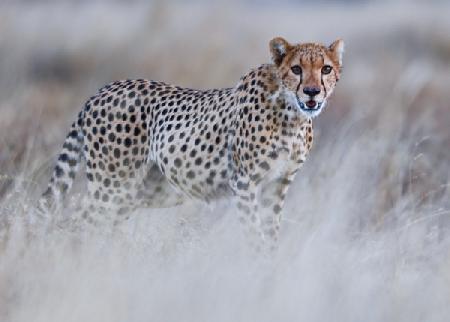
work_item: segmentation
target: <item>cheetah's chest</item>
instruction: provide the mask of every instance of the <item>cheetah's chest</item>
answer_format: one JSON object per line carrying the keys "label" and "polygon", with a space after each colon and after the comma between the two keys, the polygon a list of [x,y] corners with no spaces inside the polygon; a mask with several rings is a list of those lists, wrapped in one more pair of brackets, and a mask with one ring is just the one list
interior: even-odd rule
{"label": "cheetah's chest", "polygon": [[302,130],[298,130],[293,133],[281,137],[279,142],[274,143],[274,148],[271,154],[270,170],[267,175],[267,180],[273,180],[282,176],[287,172],[291,171],[299,166],[305,159],[309,151],[308,144],[307,145],[308,140],[306,131]]}

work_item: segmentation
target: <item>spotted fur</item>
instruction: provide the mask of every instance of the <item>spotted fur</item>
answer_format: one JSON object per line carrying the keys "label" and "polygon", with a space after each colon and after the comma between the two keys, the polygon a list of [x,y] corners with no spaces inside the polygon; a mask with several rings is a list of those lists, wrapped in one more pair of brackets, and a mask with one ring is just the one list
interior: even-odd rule
{"label": "spotted fur", "polygon": [[[248,232],[259,240],[277,240],[280,227],[282,208],[287,191],[301,165],[305,162],[313,141],[312,118],[320,113],[340,76],[343,44],[340,39],[329,47],[312,43],[292,45],[282,38],[275,38],[270,43],[273,64],[262,65],[244,75],[234,88],[203,90],[195,90],[143,79],[118,81],[104,87],[86,102],[64,143],[48,187],[41,200],[41,209],[53,209],[62,203],[64,196],[71,186],[81,160],[85,159],[89,206],[84,211],[84,218],[95,222],[94,210],[103,210],[118,221],[129,216],[131,210],[141,207],[167,207],[180,204],[188,197],[202,200],[206,202],[225,196],[236,196],[240,222],[245,224]],[[311,87],[318,92],[313,96],[306,94]],[[324,66],[331,66],[331,71],[325,74]]]}

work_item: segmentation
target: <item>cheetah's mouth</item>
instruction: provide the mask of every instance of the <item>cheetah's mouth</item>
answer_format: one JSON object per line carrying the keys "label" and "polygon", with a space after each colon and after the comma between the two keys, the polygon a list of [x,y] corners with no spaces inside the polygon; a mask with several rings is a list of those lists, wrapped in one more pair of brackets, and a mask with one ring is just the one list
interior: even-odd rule
{"label": "cheetah's mouth", "polygon": [[313,114],[321,109],[322,103],[323,102],[318,102],[314,100],[311,100],[311,99],[304,103],[297,97],[297,102],[301,110],[307,113],[309,113]]}

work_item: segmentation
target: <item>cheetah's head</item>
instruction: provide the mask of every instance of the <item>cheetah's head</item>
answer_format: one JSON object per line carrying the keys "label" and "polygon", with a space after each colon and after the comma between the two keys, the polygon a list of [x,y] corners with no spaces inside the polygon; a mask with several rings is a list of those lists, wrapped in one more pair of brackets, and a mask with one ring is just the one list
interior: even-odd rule
{"label": "cheetah's head", "polygon": [[329,97],[333,91],[338,80],[339,80],[342,63],[342,57],[344,49],[344,42],[339,39],[332,43],[329,47],[319,44],[313,43],[291,44],[281,37],[277,37],[270,41],[270,49],[274,63],[277,68],[286,97],[290,104],[297,107],[304,115],[311,118],[317,116],[325,106]]}

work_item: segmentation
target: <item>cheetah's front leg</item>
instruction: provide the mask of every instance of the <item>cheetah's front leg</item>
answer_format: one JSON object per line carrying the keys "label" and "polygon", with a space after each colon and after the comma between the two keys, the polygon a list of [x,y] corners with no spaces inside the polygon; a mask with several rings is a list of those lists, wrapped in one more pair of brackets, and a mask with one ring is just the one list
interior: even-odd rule
{"label": "cheetah's front leg", "polygon": [[236,178],[231,182],[237,196],[237,207],[239,211],[239,221],[248,240],[251,248],[259,252],[263,251],[266,247],[264,234],[262,230],[262,223],[258,211],[259,209],[256,196],[257,186],[253,181],[248,178]]}
{"label": "cheetah's front leg", "polygon": [[275,180],[262,184],[259,203],[261,205],[262,229],[266,240],[271,251],[275,250],[278,244],[279,233],[281,225],[281,216],[287,191],[295,176],[297,169],[296,169],[286,173]]}

